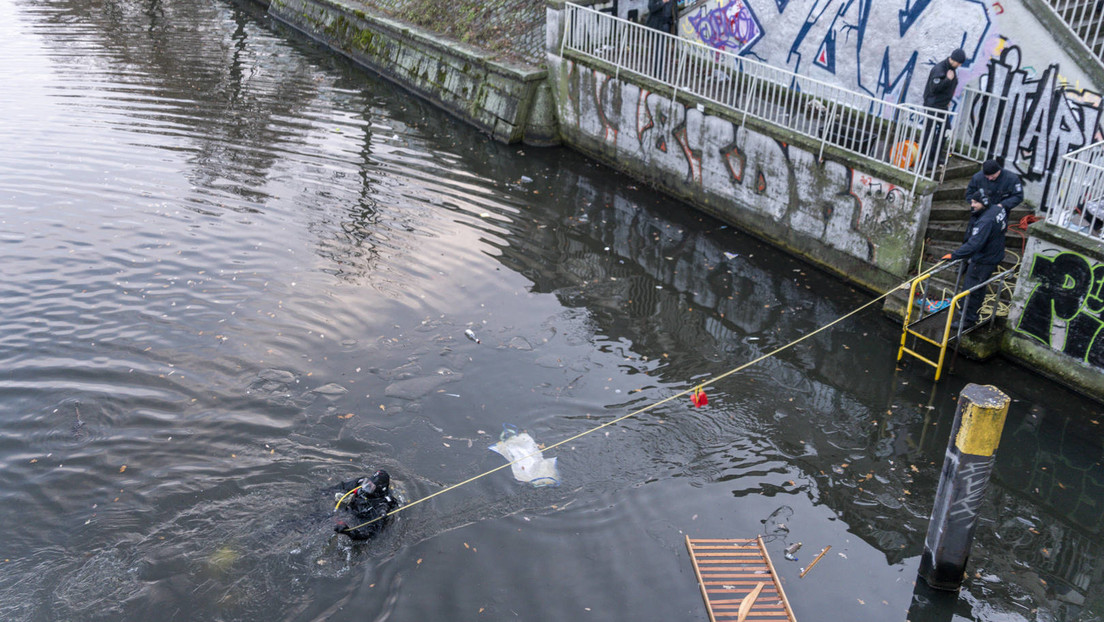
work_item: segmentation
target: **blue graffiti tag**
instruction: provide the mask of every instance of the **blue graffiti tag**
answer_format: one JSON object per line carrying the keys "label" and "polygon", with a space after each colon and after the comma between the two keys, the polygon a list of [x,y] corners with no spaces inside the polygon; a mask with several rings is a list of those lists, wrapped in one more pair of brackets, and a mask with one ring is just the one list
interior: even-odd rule
{"label": "blue graffiti tag", "polygon": [[709,10],[703,8],[688,18],[697,35],[702,42],[712,47],[736,53],[758,40],[762,33],[762,28],[750,7],[741,0],[732,0],[727,5]]}

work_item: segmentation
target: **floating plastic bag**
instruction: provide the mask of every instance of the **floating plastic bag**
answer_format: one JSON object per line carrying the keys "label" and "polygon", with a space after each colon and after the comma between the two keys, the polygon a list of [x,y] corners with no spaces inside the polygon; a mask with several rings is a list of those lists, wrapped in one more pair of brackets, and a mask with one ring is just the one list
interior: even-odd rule
{"label": "floating plastic bag", "polygon": [[534,487],[559,486],[559,475],[556,464],[556,458],[548,459],[543,458],[541,451],[532,437],[526,432],[518,432],[516,428],[512,426],[504,425],[504,430],[500,437],[500,441],[489,447],[490,450],[500,454],[510,462],[514,477],[519,481],[531,483]]}

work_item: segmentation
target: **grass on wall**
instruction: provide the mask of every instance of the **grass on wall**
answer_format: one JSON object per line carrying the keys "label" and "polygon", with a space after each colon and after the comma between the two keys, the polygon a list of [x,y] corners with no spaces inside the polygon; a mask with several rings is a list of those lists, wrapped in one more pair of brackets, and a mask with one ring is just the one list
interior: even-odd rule
{"label": "grass on wall", "polygon": [[404,0],[392,13],[400,19],[460,41],[506,56],[510,56],[512,39],[520,36],[532,29],[535,19],[543,23],[545,6],[544,0],[452,0],[446,3],[439,0]]}

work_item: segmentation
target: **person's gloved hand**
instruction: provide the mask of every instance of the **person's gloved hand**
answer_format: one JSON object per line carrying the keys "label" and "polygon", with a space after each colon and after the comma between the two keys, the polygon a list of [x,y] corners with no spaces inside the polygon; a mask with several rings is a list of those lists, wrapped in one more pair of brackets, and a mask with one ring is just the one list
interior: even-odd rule
{"label": "person's gloved hand", "polygon": [[949,253],[941,257],[942,260],[947,261],[952,259],[952,255]]}

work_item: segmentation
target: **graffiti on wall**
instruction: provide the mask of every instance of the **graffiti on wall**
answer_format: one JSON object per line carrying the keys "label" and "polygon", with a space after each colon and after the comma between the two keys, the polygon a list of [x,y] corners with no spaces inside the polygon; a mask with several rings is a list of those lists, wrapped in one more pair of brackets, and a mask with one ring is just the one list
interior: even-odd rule
{"label": "graffiti on wall", "polygon": [[859,0],[788,2],[765,0],[703,0],[689,7],[680,18],[681,36],[888,101],[921,103],[928,71],[955,47],[963,47],[968,61],[959,72],[960,86],[970,85],[1006,99],[1001,106],[990,106],[979,100],[971,101],[971,110],[961,110],[962,97],[953,104],[960,119],[970,119],[989,134],[975,138],[975,144],[1017,171],[1028,184],[1028,200],[1044,206],[1053,176],[1060,168],[1062,155],[1104,139],[1100,113],[1102,94],[1065,80],[1058,63],[1027,60],[1020,45],[1001,36],[999,29],[1006,8],[998,2],[979,0],[906,0],[900,3]]}
{"label": "graffiti on wall", "polygon": [[987,72],[980,80],[982,91],[1006,98],[1002,107],[987,106],[983,100],[977,100],[973,109],[961,111],[973,122],[982,122],[990,118],[993,135],[975,137],[992,145],[991,155],[1003,158],[1007,165],[1012,165],[1026,181],[1047,181],[1046,177],[1057,170],[1061,155],[1104,138],[1100,124],[1100,94],[1084,89],[1075,88],[1059,77],[1059,66],[1053,63],[1040,72],[1033,67],[1024,66],[1020,47],[1010,45],[1003,48],[1000,54],[990,59]]}
{"label": "graffiti on wall", "polygon": [[[987,39],[993,36],[989,9],[982,0],[909,0],[903,3],[868,0],[818,1],[801,3],[776,0],[772,8],[770,0],[706,0],[679,17],[681,36],[799,73],[861,91],[880,99],[920,103],[925,80],[930,67],[955,47],[963,47],[970,59],[979,57]],[[932,42],[940,42],[937,50]]]}
{"label": "graffiti on wall", "polygon": [[1035,284],[1025,303],[1015,330],[1048,346],[1095,367],[1104,369],[1104,297],[1104,263],[1094,262],[1083,255],[1065,250],[1052,257],[1039,253],[1033,256],[1030,278]]}
{"label": "graffiti on wall", "polygon": [[670,100],[667,93],[654,93],[590,68],[572,63],[576,66],[563,73],[571,83],[567,90],[574,93],[560,119],[601,143],[601,149],[621,160],[641,162],[649,173],[682,179],[680,183],[703,193],[722,196],[728,202],[748,206],[787,229],[869,262],[879,262],[879,241],[899,234],[900,228],[919,218],[909,207],[912,195],[905,189],[832,160],[819,162],[816,154],[754,132],[738,124]]}
{"label": "graffiti on wall", "polygon": [[712,5],[708,3],[689,13],[686,18],[698,39],[711,47],[737,53],[745,47],[754,43],[762,34],[761,26],[751,8],[742,0],[729,0],[725,5]]}

